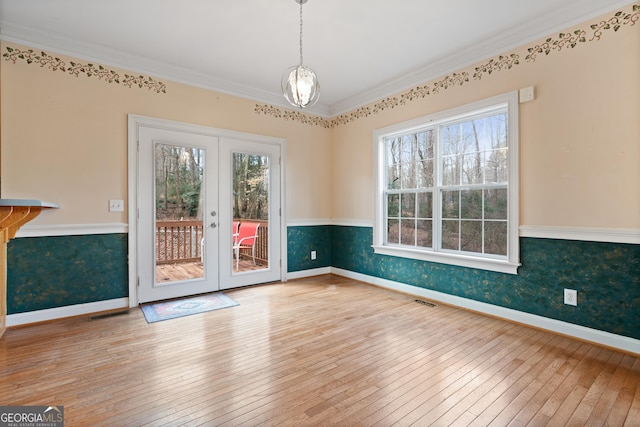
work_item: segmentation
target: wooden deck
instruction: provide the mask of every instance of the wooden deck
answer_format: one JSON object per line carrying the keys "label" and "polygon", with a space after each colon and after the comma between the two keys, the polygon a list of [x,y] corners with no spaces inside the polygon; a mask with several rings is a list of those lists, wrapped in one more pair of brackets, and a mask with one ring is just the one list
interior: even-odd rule
{"label": "wooden deck", "polygon": [[[203,264],[200,262],[192,262],[190,263],[162,264],[156,266],[156,282],[158,283],[175,281],[203,277]],[[266,267],[259,262],[254,266],[252,261],[241,258],[238,271],[237,272],[242,272],[258,270]]]}
{"label": "wooden deck", "polygon": [[636,426],[640,425],[640,357],[444,305],[429,305],[415,302],[413,297],[329,275],[277,284],[241,288],[224,292],[240,304],[234,307],[147,325],[138,307],[120,315],[90,319],[77,318],[9,330],[0,341],[0,405],[64,405],[66,426],[386,426],[398,425],[477,426]]}
{"label": "wooden deck", "polygon": [[[202,221],[196,220],[158,220],[156,223],[155,239],[156,243],[156,265],[194,262],[201,259],[201,248],[202,239],[204,234]],[[269,246],[269,236],[268,221],[251,219],[236,219],[233,220],[239,223],[246,221],[259,224],[258,231],[258,237],[255,243],[255,255],[256,259],[264,263],[268,262]],[[250,255],[252,253],[247,249],[241,249],[241,253]]]}

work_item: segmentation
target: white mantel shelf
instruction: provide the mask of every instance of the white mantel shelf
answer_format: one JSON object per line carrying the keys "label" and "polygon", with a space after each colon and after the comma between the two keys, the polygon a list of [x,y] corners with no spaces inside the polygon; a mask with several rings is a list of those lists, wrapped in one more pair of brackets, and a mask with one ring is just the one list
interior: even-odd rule
{"label": "white mantel shelf", "polygon": [[38,200],[26,199],[10,199],[0,198],[0,207],[13,206],[19,207],[23,207],[27,206],[30,207],[53,208],[59,208],[60,206],[55,203]]}

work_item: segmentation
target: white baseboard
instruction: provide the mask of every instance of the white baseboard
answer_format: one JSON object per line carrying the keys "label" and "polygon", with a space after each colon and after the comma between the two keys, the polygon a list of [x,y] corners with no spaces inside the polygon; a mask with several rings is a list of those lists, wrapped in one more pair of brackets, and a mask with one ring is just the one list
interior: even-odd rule
{"label": "white baseboard", "polygon": [[375,277],[337,268],[331,267],[331,273],[385,288],[425,298],[492,316],[497,317],[564,335],[573,337],[582,340],[640,355],[640,340],[635,339],[544,317],[452,295]]}
{"label": "white baseboard", "polygon": [[321,268],[311,269],[287,273],[287,280],[292,280],[296,279],[309,277],[322,275],[331,273],[331,267],[325,267]]}
{"label": "white baseboard", "polygon": [[82,304],[39,310],[23,313],[19,313],[7,315],[6,326],[9,327],[54,320],[64,318],[95,313],[112,310],[129,308],[128,298],[114,299]]}

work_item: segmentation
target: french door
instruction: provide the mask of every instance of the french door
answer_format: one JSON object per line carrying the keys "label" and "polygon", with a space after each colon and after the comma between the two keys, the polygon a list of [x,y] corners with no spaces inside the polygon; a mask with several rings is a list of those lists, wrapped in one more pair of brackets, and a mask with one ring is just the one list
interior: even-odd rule
{"label": "french door", "polygon": [[217,269],[218,211],[217,147],[218,141],[216,137],[148,127],[140,127],[139,132],[139,247],[139,274],[138,301],[141,303],[215,291],[219,289]]}
{"label": "french door", "polygon": [[219,255],[220,287],[223,289],[281,280],[280,248],[281,244],[280,146],[272,144],[224,137],[220,139],[219,163],[220,179],[220,215],[225,218],[233,218],[233,222],[222,227],[220,231],[220,244],[223,249]]}
{"label": "french door", "polygon": [[284,279],[282,257],[286,250],[282,232],[283,228],[281,187],[282,183],[281,161],[283,140],[131,115],[129,119],[129,195],[130,305],[179,297]]}

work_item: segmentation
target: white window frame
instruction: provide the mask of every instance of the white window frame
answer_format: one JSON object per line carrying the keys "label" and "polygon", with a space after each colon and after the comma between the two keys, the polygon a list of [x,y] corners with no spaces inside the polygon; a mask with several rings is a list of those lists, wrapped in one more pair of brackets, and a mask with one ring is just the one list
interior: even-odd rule
{"label": "white window frame", "polygon": [[[519,188],[518,91],[511,92],[412,120],[376,130],[373,135],[374,185],[374,204],[373,250],[377,254],[387,255],[511,274],[517,274],[517,269],[520,265],[519,258]],[[434,220],[433,248],[424,249],[390,245],[385,244],[386,227],[385,192],[387,184],[385,162],[385,138],[393,137],[437,125],[441,123],[458,120],[493,109],[501,105],[506,106],[507,112],[508,158],[508,170],[507,255],[506,259],[481,255],[453,253],[440,250],[441,219],[439,210],[440,186],[439,181],[434,189],[433,222]],[[441,175],[439,145],[436,149],[436,175]]]}

